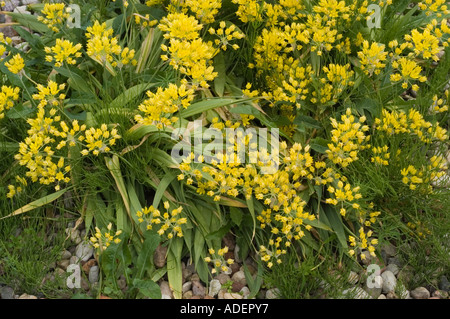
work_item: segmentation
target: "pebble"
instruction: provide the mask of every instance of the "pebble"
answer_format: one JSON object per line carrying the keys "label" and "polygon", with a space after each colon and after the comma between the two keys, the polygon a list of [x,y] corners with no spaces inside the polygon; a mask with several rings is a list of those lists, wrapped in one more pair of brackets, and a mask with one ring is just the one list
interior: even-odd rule
{"label": "pebble", "polygon": [[381,274],[381,276],[383,280],[382,289],[383,293],[387,293],[391,291],[394,291],[396,286],[397,280],[393,273],[391,271],[387,270]]}
{"label": "pebble", "polygon": [[182,296],[183,299],[191,299],[193,296],[192,290],[187,290],[189,291],[184,292]]}
{"label": "pebble", "polygon": [[185,282],[182,286],[182,292],[183,294],[188,291],[191,290],[192,286],[192,282],[190,281]]}
{"label": "pebble", "polygon": [[166,281],[162,281],[160,282],[160,286],[162,297],[162,299],[173,299],[173,294],[171,290],[168,282]]}
{"label": "pebble", "polygon": [[280,295],[280,290],[277,288],[271,288],[266,291],[265,298],[268,299],[278,299]]}
{"label": "pebble", "polygon": [[394,291],[391,291],[387,293],[386,298],[389,299],[398,299],[398,297],[395,293]]}
{"label": "pebble", "polygon": [[88,261],[93,254],[94,252],[94,248],[87,242],[82,242],[78,244],[76,248],[75,255],[81,259],[83,261]]}
{"label": "pebble", "polygon": [[3,8],[4,11],[7,11],[12,12],[14,9],[15,8],[20,5],[20,0],[6,0],[5,2],[5,6]]}
{"label": "pebble", "polygon": [[11,287],[5,286],[0,288],[0,295],[1,299],[14,299],[14,291]]}
{"label": "pebble", "polygon": [[27,10],[27,6],[16,6],[18,7],[14,8],[13,12],[15,13],[24,14],[31,14],[31,12]]}
{"label": "pebble", "polygon": [[226,283],[227,281],[231,280],[231,277],[227,274],[221,273],[215,277],[217,278],[215,279],[219,280],[220,284],[222,285]]}
{"label": "pebble", "polygon": [[449,295],[446,291],[441,290],[437,290],[432,293],[432,297],[438,297],[442,299],[446,299],[450,296]]}
{"label": "pebble", "polygon": [[402,266],[400,259],[396,257],[391,257],[390,259],[389,257],[387,264],[395,264],[400,267]]}
{"label": "pebble", "polygon": [[448,292],[450,292],[450,283],[445,275],[441,276],[439,284],[439,289]]}
{"label": "pebble", "polygon": [[233,282],[238,282],[244,285],[244,286],[247,285],[247,281],[246,280],[244,271],[240,270],[241,271],[238,271],[232,275],[231,280],[235,281]]}
{"label": "pebble", "polygon": [[57,264],[61,269],[66,270],[70,263],[70,261],[66,259],[64,260],[58,261]]}
{"label": "pebble", "polygon": [[71,255],[70,251],[66,250],[64,250],[61,255],[61,259],[63,260],[67,259],[68,260],[72,257],[72,253]]}
{"label": "pebble", "polygon": [[231,290],[233,291],[231,292],[239,292],[244,286],[245,288],[245,285],[239,282],[233,282]]}
{"label": "pebble", "polygon": [[235,263],[242,263],[242,259],[239,257],[239,253],[240,249],[239,245],[236,244],[234,250],[234,259]]}
{"label": "pebble", "polygon": [[397,264],[389,264],[386,268],[387,271],[391,271],[396,277],[399,272],[399,268]]}
{"label": "pebble", "polygon": [[244,299],[248,299],[248,296],[249,298],[251,291],[250,293],[250,289],[246,286],[245,286],[238,292],[241,293]]}
{"label": "pebble", "polygon": [[95,259],[91,259],[89,260],[85,263],[84,264],[82,267],[83,270],[85,274],[89,274],[89,272],[92,266],[95,266],[97,263]]}
{"label": "pebble", "polygon": [[209,290],[208,295],[212,297],[214,297],[218,294],[222,287],[222,285],[218,279],[212,279],[209,284]]}
{"label": "pebble", "polygon": [[17,298],[20,299],[38,299],[37,297],[33,295],[29,295],[25,293],[21,295]]}
{"label": "pebble", "polygon": [[89,282],[92,284],[97,283],[99,279],[99,267],[97,266],[92,266],[89,271]]}
{"label": "pebble", "polygon": [[387,299],[387,298],[384,294],[380,294],[380,296],[376,299]]}
{"label": "pebble", "polygon": [[155,251],[153,260],[156,267],[160,268],[164,267],[164,266],[166,262],[166,256],[168,248],[167,246],[163,246],[159,245]]}
{"label": "pebble", "polygon": [[237,293],[235,293],[225,292],[223,295],[223,299],[243,299],[243,296],[241,294]]}
{"label": "pebble", "polygon": [[411,291],[410,294],[413,299],[426,299],[430,298],[430,292],[424,287],[417,287],[417,288]]}
{"label": "pebble", "polygon": [[205,288],[201,282],[197,280],[192,282],[192,287],[193,295],[195,296],[199,296],[204,297],[206,293]]}

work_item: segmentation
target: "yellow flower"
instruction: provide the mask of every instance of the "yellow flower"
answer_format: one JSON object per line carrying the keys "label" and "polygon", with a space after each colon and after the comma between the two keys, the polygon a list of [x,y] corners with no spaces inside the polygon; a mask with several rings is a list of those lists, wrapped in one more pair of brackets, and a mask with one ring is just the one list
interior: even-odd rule
{"label": "yellow flower", "polygon": [[10,59],[6,62],[5,61],[5,65],[11,73],[16,74],[17,74],[21,71],[22,71],[25,66],[24,60],[20,54],[16,54]]}
{"label": "yellow flower", "polygon": [[51,30],[55,32],[59,32],[59,27],[63,25],[64,21],[71,15],[65,10],[65,3],[46,3],[41,13],[45,16],[39,16],[37,19],[47,25]]}
{"label": "yellow flower", "polygon": [[46,61],[51,62],[55,61],[55,67],[61,67],[65,61],[69,65],[77,64],[75,59],[81,57],[81,52],[79,52],[83,46],[80,44],[73,45],[73,43],[67,40],[56,39],[56,44],[52,47],[45,47],[45,52],[50,55],[46,55]]}

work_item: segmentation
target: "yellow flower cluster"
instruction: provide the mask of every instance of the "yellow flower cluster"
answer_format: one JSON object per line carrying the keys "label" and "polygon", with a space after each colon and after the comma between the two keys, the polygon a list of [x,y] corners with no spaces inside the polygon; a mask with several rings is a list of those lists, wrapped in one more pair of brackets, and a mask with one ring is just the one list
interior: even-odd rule
{"label": "yellow flower cluster", "polygon": [[429,163],[423,167],[418,169],[412,165],[401,169],[402,183],[408,186],[412,190],[416,190],[421,183],[426,187],[424,192],[432,192],[431,182],[435,182],[441,177],[445,175],[445,171],[448,169],[445,158],[441,156],[435,155],[429,159]]}
{"label": "yellow flower cluster", "polygon": [[[61,184],[66,184],[71,181],[70,174],[72,167],[68,162],[67,151],[64,147],[73,147],[79,144],[87,146],[81,152],[84,156],[91,152],[96,156],[101,152],[107,152],[111,149],[106,145],[114,145],[115,141],[120,138],[115,128],[108,132],[106,123],[102,125],[100,129],[91,128],[86,130],[86,125],[79,125],[78,120],[74,120],[68,123],[62,120],[60,114],[66,96],[59,92],[65,88],[65,84],[59,84],[50,80],[46,86],[37,84],[38,93],[33,95],[33,99],[39,101],[36,116],[27,119],[27,124],[31,126],[27,131],[28,136],[19,144],[19,151],[14,157],[21,166],[25,166],[28,170],[25,174],[33,183],[38,182],[44,185],[55,184],[55,190],[61,190]],[[0,100],[3,96],[3,91],[10,97],[6,105],[11,105],[11,99],[16,99],[15,94],[19,94],[19,90],[5,87],[0,95]],[[14,186],[10,185],[10,197],[12,197]]]}
{"label": "yellow flower cluster", "polygon": [[363,250],[367,249],[372,257],[376,256],[375,252],[375,248],[374,246],[378,244],[378,240],[372,237],[373,232],[370,229],[367,234],[362,226],[359,230],[359,235],[358,239],[353,236],[349,236],[349,240],[350,246],[355,248],[350,249],[348,253],[352,256],[359,251],[361,260],[365,260],[366,256],[363,252]]}
{"label": "yellow flower cluster", "polygon": [[402,134],[404,133],[417,136],[423,143],[431,143],[433,139],[444,141],[448,139],[447,131],[437,123],[434,125],[430,122],[424,120],[423,116],[417,111],[413,109],[410,109],[407,114],[402,111],[390,111],[383,109],[381,118],[375,118],[376,130],[385,132],[389,135],[398,134]]}
{"label": "yellow flower cluster", "polygon": [[65,62],[70,65],[76,64],[76,58],[80,58],[82,54],[80,51],[83,45],[79,44],[73,45],[73,43],[67,40],[56,39],[56,44],[52,47],[45,47],[44,49],[47,54],[46,59],[47,62],[55,62],[55,67],[61,67],[63,64]]}
{"label": "yellow flower cluster", "polygon": [[422,171],[418,171],[414,166],[410,165],[406,168],[401,170],[401,175],[403,176],[402,181],[403,183],[407,185],[409,184],[409,188],[412,190],[416,189],[418,184],[420,184],[424,182],[423,178],[423,173]]}
{"label": "yellow flower cluster", "polygon": [[438,98],[438,96],[437,95],[433,96],[433,102],[432,109],[431,111],[435,113],[442,113],[448,111],[450,102],[450,94],[449,96],[450,91],[446,89],[445,94],[445,100],[442,98]]}
{"label": "yellow flower cluster", "polygon": [[390,80],[395,83],[396,82],[403,81],[402,88],[407,89],[411,83],[412,85],[411,88],[415,91],[419,91],[419,86],[416,84],[412,84],[417,80],[421,82],[427,81],[426,76],[421,75],[422,69],[415,61],[405,57],[401,57],[398,61],[393,61],[392,65],[394,69],[399,71],[398,73],[394,73],[390,75]]}
{"label": "yellow flower cluster", "polygon": [[174,84],[169,84],[169,87],[164,89],[160,87],[158,88],[156,93],[147,90],[148,99],[144,100],[139,106],[139,110],[143,112],[145,116],[139,115],[135,115],[135,120],[139,123],[147,125],[155,125],[160,128],[166,126],[171,125],[179,119],[173,115],[173,114],[189,106],[194,97],[194,89],[187,89],[186,85],[182,84],[178,86]]}
{"label": "yellow flower cluster", "polygon": [[117,244],[121,243],[121,239],[118,237],[122,234],[122,230],[119,230],[115,232],[111,233],[112,229],[112,223],[109,223],[107,227],[107,232],[106,230],[103,234],[101,231],[98,227],[95,227],[95,235],[90,238],[90,242],[93,246],[94,248],[99,250],[99,254],[100,253],[107,249],[112,243]]}
{"label": "yellow flower cluster", "polygon": [[40,21],[47,25],[51,30],[58,33],[60,29],[59,29],[70,15],[67,11],[64,3],[46,3],[41,13],[45,16],[38,16],[38,21]]}
{"label": "yellow flower cluster", "polygon": [[389,149],[388,145],[385,145],[381,147],[373,147],[372,149],[373,157],[371,157],[371,162],[385,166],[389,165],[389,161],[388,161],[390,157],[390,153],[388,153],[388,149]]}
{"label": "yellow flower cluster", "polygon": [[12,41],[11,38],[7,37],[6,38],[2,32],[0,32],[0,63],[4,58],[4,54],[6,53],[7,49],[5,45],[10,45]]}
{"label": "yellow flower cluster", "polygon": [[449,14],[450,12],[447,5],[447,1],[445,0],[426,0],[418,3],[419,8],[424,11],[425,11],[428,16],[432,14],[434,12],[436,12],[438,17],[441,17],[443,13],[444,14]]}
{"label": "yellow flower cluster", "polygon": [[376,42],[373,42],[369,47],[369,42],[366,40],[364,40],[363,45],[363,50],[357,53],[360,60],[361,68],[366,75],[372,76],[373,74],[378,75],[385,66],[387,64],[383,63],[386,60],[388,52],[384,51],[385,47],[384,45]]}
{"label": "yellow flower cluster", "polygon": [[234,39],[241,39],[245,37],[245,36],[242,32],[236,31],[236,27],[234,24],[229,26],[230,27],[226,28],[226,23],[223,21],[221,21],[217,30],[211,27],[208,31],[210,34],[215,35],[220,38],[215,40],[215,44],[220,47],[223,51],[226,51],[229,44],[234,50],[235,50],[239,49],[239,45],[235,44],[230,45],[232,44],[228,43]]}
{"label": "yellow flower cluster", "polygon": [[161,59],[164,61],[168,61],[171,66],[182,74],[191,78],[194,89],[199,86],[209,88],[207,82],[213,80],[217,75],[212,64],[212,58],[216,55],[217,51],[211,42],[204,42],[198,33],[203,27],[194,17],[181,13],[170,13],[160,21],[159,27],[164,33],[164,38],[169,40],[169,45],[162,44],[161,49],[168,54],[162,54]]}
{"label": "yellow flower cluster", "polygon": [[24,69],[25,65],[24,60],[20,54],[17,54],[13,56],[6,62],[5,61],[5,65],[11,73],[16,74],[18,74]]}
{"label": "yellow flower cluster", "polygon": [[223,5],[221,0],[187,0],[182,2],[182,6],[185,8],[189,8],[195,15],[195,16],[200,22],[206,24],[215,22],[215,17]]}
{"label": "yellow flower cluster", "polygon": [[166,235],[166,239],[170,239],[175,236],[179,237],[183,237],[182,225],[187,223],[187,217],[180,217],[183,208],[180,205],[178,208],[170,210],[170,205],[167,201],[163,203],[166,213],[162,213],[157,209],[152,206],[146,207],[136,213],[139,223],[146,222],[147,226],[146,225],[147,230],[155,229],[160,236]]}
{"label": "yellow flower cluster", "polygon": [[352,162],[358,160],[358,152],[371,146],[369,144],[365,145],[370,139],[370,135],[365,134],[370,128],[366,125],[361,125],[367,120],[364,116],[359,118],[359,122],[355,122],[356,118],[351,113],[351,109],[348,108],[345,114],[341,115],[341,123],[338,123],[335,118],[331,118],[331,123],[334,129],[331,131],[332,137],[331,136],[332,143],[328,144],[328,149],[326,152],[329,159],[343,167],[347,167]]}
{"label": "yellow flower cluster", "polygon": [[210,256],[204,257],[204,261],[208,263],[212,263],[213,267],[211,271],[212,275],[218,272],[222,272],[228,274],[232,273],[231,272],[230,265],[234,264],[234,260],[231,258],[227,258],[229,259],[225,260],[225,256],[228,252],[229,248],[226,246],[217,251],[217,252],[212,248],[209,249],[208,252]]}
{"label": "yellow flower cluster", "polygon": [[117,37],[113,37],[113,28],[107,28],[106,23],[99,24],[101,23],[99,21],[95,21],[93,26],[86,28],[87,46],[87,53],[92,59],[101,64],[111,63],[112,67],[116,67],[120,68],[130,63],[133,65],[137,65],[137,60],[134,59],[135,53],[135,49],[131,50],[127,47],[123,48],[119,45]]}
{"label": "yellow flower cluster", "polygon": [[431,230],[422,222],[420,221],[416,221],[418,222],[408,222],[407,225],[411,230],[413,232],[415,232],[418,237],[422,239],[425,239],[427,236],[432,234]]}
{"label": "yellow flower cluster", "polygon": [[9,86],[4,85],[1,87],[0,96],[0,119],[4,118],[5,115],[4,112],[10,109],[14,106],[14,101],[17,101],[19,98],[20,89],[17,87],[14,88]]}
{"label": "yellow flower cluster", "polygon": [[92,128],[85,130],[85,135],[79,137],[79,140],[85,142],[87,148],[83,149],[81,152],[82,156],[87,156],[91,151],[93,155],[97,156],[101,153],[107,153],[112,149],[109,147],[115,145],[117,139],[120,139],[121,137],[118,133],[116,128],[112,128],[111,130],[108,130],[108,126],[106,124],[102,124],[100,128]]}
{"label": "yellow flower cluster", "polygon": [[33,99],[39,101],[38,108],[42,108],[48,105],[53,106],[57,106],[62,104],[65,98],[65,94],[59,92],[65,89],[65,84],[61,84],[59,85],[55,82],[50,80],[47,87],[41,84],[36,85],[39,93],[33,94]]}

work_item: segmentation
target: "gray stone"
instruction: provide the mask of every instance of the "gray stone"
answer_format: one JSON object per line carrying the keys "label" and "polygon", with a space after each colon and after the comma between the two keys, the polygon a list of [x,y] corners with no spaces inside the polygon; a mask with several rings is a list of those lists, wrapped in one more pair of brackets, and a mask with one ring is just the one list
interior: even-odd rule
{"label": "gray stone", "polygon": [[193,295],[193,292],[191,290],[187,290],[189,291],[184,292],[182,296],[183,299],[191,299]]}
{"label": "gray stone", "polygon": [[193,295],[196,296],[204,297],[206,293],[205,288],[203,285],[200,281],[197,280],[192,282],[192,287]]}
{"label": "gray stone", "polygon": [[5,6],[3,8],[4,11],[8,11],[11,12],[18,6],[20,6],[20,0],[5,0]]}
{"label": "gray stone", "polygon": [[209,290],[208,295],[212,297],[214,297],[218,294],[222,287],[222,286],[219,280],[217,279],[212,279],[210,282],[209,286]]}
{"label": "gray stone", "polygon": [[64,250],[61,255],[61,259],[64,260],[70,260],[70,259],[72,255],[68,250]]}
{"label": "gray stone", "polygon": [[27,10],[27,6],[16,6],[18,7],[14,8],[13,12],[15,13],[24,14],[31,14],[31,12]]}
{"label": "gray stone", "polygon": [[418,287],[410,292],[411,297],[414,299],[426,299],[430,298],[430,292],[424,287]]}
{"label": "gray stone", "polygon": [[365,256],[365,258],[361,260],[364,265],[368,265],[372,264],[372,261],[373,257],[369,254],[371,253],[367,251],[363,251],[361,254]]}
{"label": "gray stone", "polygon": [[382,289],[383,293],[387,293],[391,291],[394,291],[396,286],[397,280],[393,273],[391,271],[387,270],[381,274],[381,276],[383,280]]}
{"label": "gray stone", "polygon": [[385,295],[384,294],[380,294],[380,296],[376,299],[387,299]]}
{"label": "gray stone", "polygon": [[239,291],[240,295],[241,293],[244,299],[248,299],[248,296],[249,298],[251,291],[250,293],[250,289],[246,286],[245,286]]}
{"label": "gray stone", "polygon": [[171,290],[168,282],[166,281],[161,281],[160,286],[161,293],[163,297],[161,298],[164,299],[173,299],[173,294]]}
{"label": "gray stone", "polygon": [[61,269],[66,270],[70,263],[70,261],[66,259],[64,260],[58,261],[57,264]]}
{"label": "gray stone", "polygon": [[94,248],[87,242],[82,242],[78,244],[76,248],[75,255],[81,259],[83,261],[88,261],[93,254],[94,252]]}
{"label": "gray stone", "polygon": [[266,299],[278,299],[280,296],[280,290],[277,288],[272,288],[267,290],[265,295]]}
{"label": "gray stone", "polygon": [[399,273],[399,269],[398,265],[394,264],[389,264],[386,268],[386,270],[391,271],[395,276]]}
{"label": "gray stone", "polygon": [[381,249],[381,255],[384,260],[387,261],[389,257],[393,257],[397,255],[397,251],[396,247],[389,243],[384,245],[383,245]]}
{"label": "gray stone", "polygon": [[192,282],[190,281],[185,282],[182,286],[182,293],[184,293],[190,290],[191,290],[192,286]]}
{"label": "gray stone", "polygon": [[218,296],[217,294],[218,299],[224,299],[224,295],[227,291],[225,289],[221,289],[218,294]]}
{"label": "gray stone", "polygon": [[364,289],[368,294],[371,297],[375,299],[376,299],[380,296],[382,292],[382,288],[381,286],[377,287],[378,286],[370,288],[366,285],[364,288]]}
{"label": "gray stone", "polygon": [[38,299],[37,297],[33,295],[29,295],[25,293],[21,295],[20,295],[18,299]]}
{"label": "gray stone", "polygon": [[232,275],[231,280],[235,281],[233,282],[238,282],[244,285],[244,286],[247,285],[247,281],[246,280],[244,271],[240,271],[242,270],[238,271]]}
{"label": "gray stone", "polygon": [[99,279],[99,267],[97,266],[92,266],[89,271],[89,282],[92,284],[97,283]]}
{"label": "gray stone", "polygon": [[392,258],[388,258],[388,260],[387,264],[395,264],[400,267],[402,266],[402,264],[399,258],[395,257],[390,257]]}
{"label": "gray stone", "polygon": [[39,3],[41,2],[38,0],[22,0],[22,5],[27,5]]}
{"label": "gray stone", "polygon": [[243,296],[241,294],[237,293],[235,293],[225,292],[223,295],[223,299],[243,299]]}
{"label": "gray stone", "polygon": [[156,267],[160,268],[164,267],[164,266],[166,262],[166,256],[168,248],[167,246],[163,246],[159,245],[156,250],[154,254],[154,263]]}
{"label": "gray stone", "polygon": [[398,297],[394,291],[391,291],[387,293],[386,296],[387,299],[398,299]]}
{"label": "gray stone", "polygon": [[448,292],[450,292],[450,283],[445,275],[442,275],[439,282],[439,289]]}
{"label": "gray stone", "polygon": [[14,299],[14,291],[11,287],[5,286],[0,288],[0,295],[1,299]]}
{"label": "gray stone", "polygon": [[220,284],[224,285],[227,281],[231,280],[230,276],[227,274],[221,273],[215,277],[217,278],[215,279],[219,280]]}

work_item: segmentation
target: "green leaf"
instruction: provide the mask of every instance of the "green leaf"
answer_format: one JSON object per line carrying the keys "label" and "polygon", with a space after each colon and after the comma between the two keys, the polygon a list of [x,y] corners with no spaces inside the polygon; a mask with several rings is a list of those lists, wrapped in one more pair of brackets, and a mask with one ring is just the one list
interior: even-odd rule
{"label": "green leaf", "polygon": [[214,88],[217,95],[221,97],[223,96],[226,80],[226,69],[224,55],[220,51],[214,58],[214,69],[218,74],[218,75],[214,80]]}
{"label": "green leaf", "polygon": [[336,235],[340,244],[341,248],[343,248],[347,253],[348,247],[345,232],[343,222],[341,218],[341,215],[331,207],[327,205],[323,207],[323,212],[325,213],[328,220],[332,229]]}
{"label": "green leaf", "polygon": [[171,242],[168,252],[167,263],[167,273],[168,277],[169,285],[173,292],[175,299],[182,299],[182,274],[181,257],[183,245],[183,240],[179,238],[174,238]]}
{"label": "green leaf", "polygon": [[240,225],[242,221],[243,216],[243,212],[241,210],[234,207],[230,207],[230,215],[231,219],[234,223],[236,226],[240,226]]}
{"label": "green leaf", "polygon": [[19,148],[19,143],[15,142],[0,142],[0,152],[14,152],[18,150]]}
{"label": "green leaf", "polygon": [[29,14],[24,14],[12,12],[1,12],[3,13],[10,16],[11,17],[21,25],[24,27],[28,28],[39,33],[45,33],[49,31],[49,28],[43,23],[37,20],[37,17],[33,15]]}
{"label": "green leaf", "polygon": [[311,149],[319,153],[325,154],[328,149],[328,144],[331,143],[327,140],[323,138],[318,137],[311,140],[309,146],[310,144]]}
{"label": "green leaf", "polygon": [[91,88],[88,84],[86,80],[82,75],[78,74],[79,71],[75,69],[70,69],[54,67],[55,72],[56,71],[62,75],[68,78],[68,84],[78,91],[85,94],[86,95],[87,93],[89,97],[93,96],[93,93]]}
{"label": "green leaf", "polygon": [[153,203],[153,207],[158,207],[161,200],[167,188],[170,184],[176,177],[176,175],[174,174],[166,174],[161,181],[157,187],[156,192],[154,196]]}
{"label": "green leaf", "polygon": [[227,106],[244,102],[252,100],[251,98],[241,99],[220,98],[216,99],[205,100],[192,104],[186,109],[182,110],[179,114],[181,118],[185,118],[200,114],[208,110],[220,107]]}
{"label": "green leaf", "polygon": [[306,127],[318,129],[322,129],[322,126],[320,122],[309,116],[299,115],[294,119],[293,124],[299,125],[303,125]]}
{"label": "green leaf", "polygon": [[138,256],[136,266],[138,271],[137,278],[143,278],[145,271],[150,267],[148,266],[153,264],[153,255],[160,242],[160,237],[158,234],[147,232],[145,240],[141,249]]}
{"label": "green leaf", "polygon": [[66,192],[70,189],[66,188],[64,189],[56,192],[49,195],[45,196],[26,205],[16,210],[12,213],[1,218],[0,219],[0,220],[3,219],[19,215],[35,209],[46,205],[54,201],[60,197]]}
{"label": "green leaf", "polygon": [[161,296],[162,297],[160,288],[158,284],[151,280],[143,280],[137,278],[133,280],[133,287],[137,288],[144,295],[152,299],[161,299]]}

